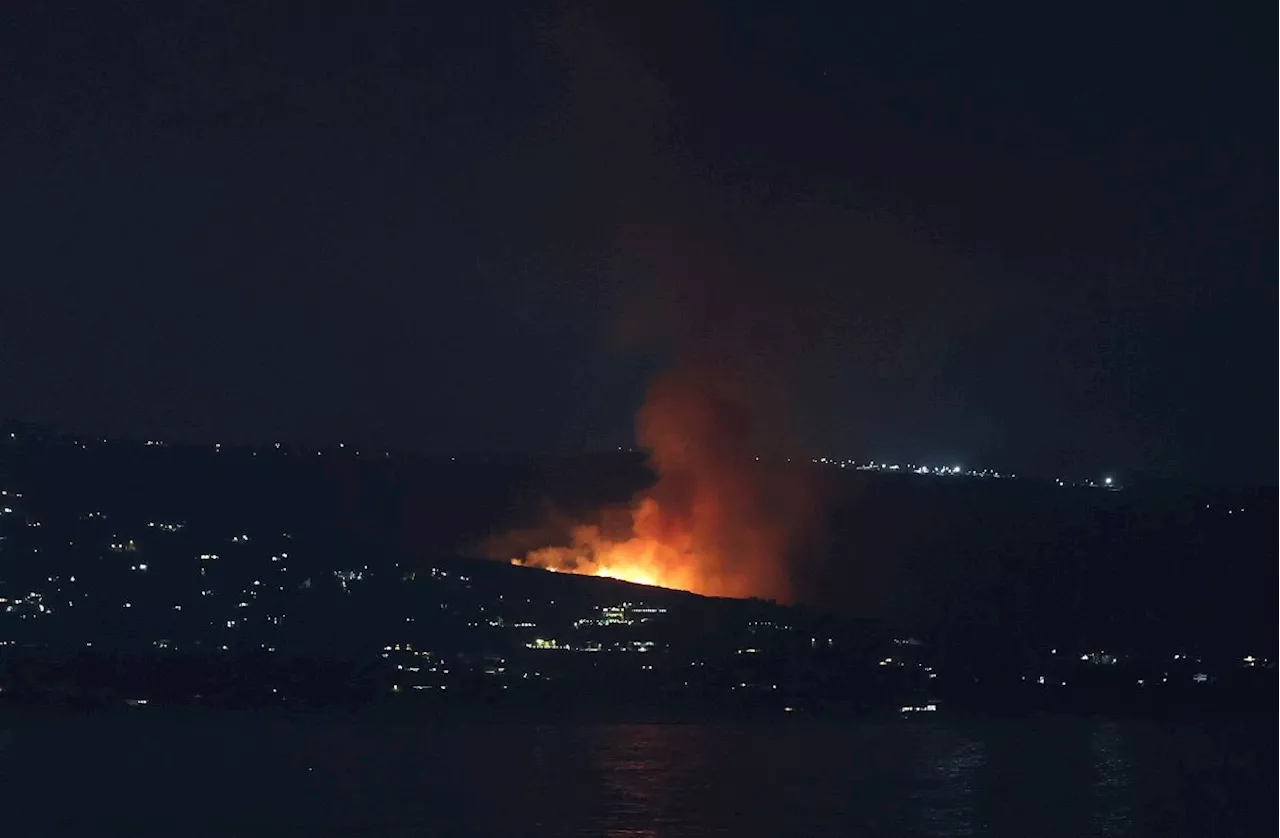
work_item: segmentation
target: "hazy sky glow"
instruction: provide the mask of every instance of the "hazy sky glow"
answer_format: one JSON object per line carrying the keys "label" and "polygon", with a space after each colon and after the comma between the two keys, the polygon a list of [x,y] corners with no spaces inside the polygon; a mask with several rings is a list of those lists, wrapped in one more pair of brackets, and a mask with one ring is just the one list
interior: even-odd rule
{"label": "hazy sky glow", "polygon": [[1264,86],[1274,54],[1268,27],[1210,7],[1179,13],[1128,6],[1096,14],[1074,7],[1047,25],[1041,10],[983,17],[963,8],[888,7],[871,17],[840,5],[789,4],[774,14],[713,2],[642,6],[632,13],[446,11],[422,4],[393,13],[309,9],[304,19],[260,4],[210,4],[145,19],[136,11],[20,9],[0,33],[0,151],[10,175],[0,200],[5,242],[0,282],[0,382],[4,416],[68,428],[192,440],[349,439],[422,450],[577,450],[629,442],[646,383],[700,323],[731,322],[729,349],[763,389],[787,382],[786,435],[811,452],[1059,470],[1176,473],[1217,480],[1275,480],[1275,139]]}

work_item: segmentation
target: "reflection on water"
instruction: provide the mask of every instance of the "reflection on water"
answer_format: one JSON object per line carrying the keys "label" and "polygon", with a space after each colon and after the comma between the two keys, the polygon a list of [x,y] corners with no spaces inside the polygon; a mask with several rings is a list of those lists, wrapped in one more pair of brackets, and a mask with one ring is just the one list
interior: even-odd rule
{"label": "reflection on water", "polygon": [[1123,752],[1122,726],[1114,721],[1105,721],[1096,727],[1090,739],[1090,748],[1093,758],[1096,775],[1093,785],[1096,800],[1094,809],[1093,824],[1097,834],[1105,836],[1119,836],[1129,834],[1132,826],[1131,818],[1130,789],[1132,774],[1132,767]]}
{"label": "reflection on water", "polygon": [[[104,834],[211,836],[304,835],[425,836],[612,836],[616,838],[816,836],[1038,836],[1262,835],[1273,820],[1276,740],[1243,724],[1189,725],[1054,719],[972,723],[887,721],[853,723],[783,722],[711,725],[631,725],[407,724],[348,719],[148,719],[141,716],[126,720],[50,721],[0,735],[0,810],[5,813],[5,834],[62,836]],[[76,805],[51,809],[43,805],[54,791],[74,789]]]}
{"label": "reflection on water", "polygon": [[604,834],[612,838],[655,838],[662,826],[676,825],[689,814],[681,811],[684,797],[699,788],[699,748],[689,746],[698,739],[688,727],[637,725],[599,729],[595,738],[597,763],[605,796]]}
{"label": "reflection on water", "polygon": [[978,772],[985,766],[986,758],[984,746],[978,741],[960,740],[955,743],[946,743],[941,755],[923,762],[919,788],[913,796],[924,833],[931,836],[971,836],[977,834],[974,812],[974,789],[979,780]]}

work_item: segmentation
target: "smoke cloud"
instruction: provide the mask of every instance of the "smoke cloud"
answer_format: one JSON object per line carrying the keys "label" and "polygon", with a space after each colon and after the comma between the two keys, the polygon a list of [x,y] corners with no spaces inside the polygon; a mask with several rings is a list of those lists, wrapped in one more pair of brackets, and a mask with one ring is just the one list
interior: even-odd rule
{"label": "smoke cloud", "polygon": [[582,163],[594,173],[579,200],[590,202],[616,231],[601,282],[613,290],[618,309],[615,336],[628,351],[660,351],[666,366],[650,383],[636,419],[636,437],[657,479],[622,508],[607,507],[566,526],[562,516],[553,514],[539,544],[532,532],[514,533],[485,545],[489,555],[555,571],[599,575],[723,596],[789,599],[793,593],[787,567],[812,533],[818,497],[801,467],[787,465],[793,361],[821,331],[815,318],[823,306],[805,305],[796,278],[753,260],[754,243],[743,238],[743,224],[725,220],[712,185],[669,143],[663,87],[588,21],[574,17],[561,28],[557,41],[577,86],[577,107],[564,123],[583,133],[602,154]]}
{"label": "smoke cloud", "polygon": [[624,307],[622,321],[630,340],[658,341],[671,363],[651,381],[636,420],[636,440],[646,453],[657,482],[637,494],[625,511],[607,508],[568,529],[568,542],[503,557],[521,564],[557,571],[598,575],[722,596],[791,599],[792,587],[788,569],[812,532],[818,507],[816,492],[800,464],[789,465],[786,446],[789,397],[785,384],[789,357],[802,345],[795,320],[769,301],[782,299],[781,288],[744,272],[736,274],[708,255],[709,247],[673,246],[674,233],[657,236],[630,236],[627,244],[647,268],[649,279],[633,288],[646,304]]}

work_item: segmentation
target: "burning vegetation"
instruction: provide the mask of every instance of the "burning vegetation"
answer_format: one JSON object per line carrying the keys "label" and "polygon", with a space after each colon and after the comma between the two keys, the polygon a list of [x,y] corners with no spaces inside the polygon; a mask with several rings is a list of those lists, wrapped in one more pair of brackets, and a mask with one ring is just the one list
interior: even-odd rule
{"label": "burning vegetation", "polygon": [[713,365],[686,363],[654,379],[638,417],[638,437],[658,478],[653,486],[637,494],[625,514],[602,512],[600,523],[572,526],[568,545],[543,547],[513,559],[511,563],[554,571],[599,576],[717,596],[739,597],[758,596],[784,600],[790,596],[785,563],[813,504],[796,474],[779,473],[751,455],[757,429],[745,393],[735,380]]}

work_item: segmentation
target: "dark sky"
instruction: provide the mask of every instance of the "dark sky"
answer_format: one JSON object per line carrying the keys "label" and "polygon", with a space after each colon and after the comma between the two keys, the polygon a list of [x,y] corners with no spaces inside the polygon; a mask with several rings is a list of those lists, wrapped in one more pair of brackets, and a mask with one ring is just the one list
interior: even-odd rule
{"label": "dark sky", "polygon": [[[785,335],[794,440],[807,451],[1097,474],[1099,470],[1274,482],[1277,438],[1274,14],[1249,4],[1019,4],[997,10],[972,4],[722,3],[545,6],[536,12],[482,4],[251,3],[82,4],[73,12],[45,2],[6,12],[0,31],[0,415],[72,429],[181,440],[344,440],[422,450],[574,450],[626,443],[648,376],[680,348],[682,331],[736,329],[750,371],[754,336]],[[659,340],[626,339],[653,311]]]}

